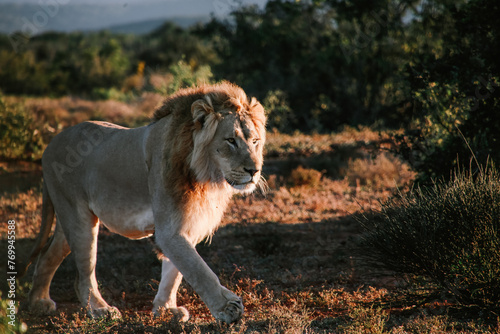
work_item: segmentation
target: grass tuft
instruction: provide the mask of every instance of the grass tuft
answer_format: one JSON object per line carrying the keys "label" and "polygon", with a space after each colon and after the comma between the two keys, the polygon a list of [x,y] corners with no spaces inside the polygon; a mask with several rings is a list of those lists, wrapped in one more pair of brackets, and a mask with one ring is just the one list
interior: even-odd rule
{"label": "grass tuft", "polygon": [[381,308],[375,308],[371,307],[369,308],[357,306],[349,310],[349,321],[347,324],[338,326],[342,333],[351,334],[363,334],[367,333],[376,334],[381,334],[386,333],[384,330],[388,317]]}

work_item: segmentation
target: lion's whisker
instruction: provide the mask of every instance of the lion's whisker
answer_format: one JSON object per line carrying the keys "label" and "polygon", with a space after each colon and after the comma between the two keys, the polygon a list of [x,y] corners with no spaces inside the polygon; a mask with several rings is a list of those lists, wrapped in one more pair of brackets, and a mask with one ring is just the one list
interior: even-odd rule
{"label": "lion's whisker", "polygon": [[261,174],[258,182],[257,183],[257,187],[261,194],[265,196],[269,192],[270,188],[267,181],[263,175]]}

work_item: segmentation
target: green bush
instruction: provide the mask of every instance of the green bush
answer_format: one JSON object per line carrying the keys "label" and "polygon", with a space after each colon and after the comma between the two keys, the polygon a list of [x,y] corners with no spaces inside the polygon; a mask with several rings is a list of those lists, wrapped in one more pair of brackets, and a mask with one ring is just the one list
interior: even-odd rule
{"label": "green bush", "polygon": [[476,175],[466,172],[457,172],[449,182],[435,183],[433,187],[418,189],[382,205],[381,211],[371,216],[366,216],[361,220],[367,231],[361,243],[363,256],[387,269],[400,273],[414,274],[428,278],[442,289],[455,297],[458,302],[467,305],[475,305],[489,309],[500,309],[500,185],[499,174],[493,167]]}
{"label": "green bush", "polygon": [[37,127],[32,116],[26,111],[22,105],[16,104],[10,104],[6,103],[0,94],[0,117],[2,121],[0,124],[0,159],[27,159],[36,160],[41,158],[45,146],[41,131]]}
{"label": "green bush", "polygon": [[178,91],[179,89],[201,84],[208,84],[212,83],[212,79],[213,75],[211,71],[210,66],[206,65],[200,66],[198,68],[194,68],[182,60],[169,67],[169,78],[168,83],[164,86],[159,88],[159,92],[165,95],[169,95],[174,93]]}
{"label": "green bush", "polygon": [[0,333],[10,333],[14,334],[27,332],[27,326],[25,322],[20,321],[17,313],[18,306],[18,302],[15,303],[15,312],[14,318],[8,317],[12,314],[9,308],[10,306],[8,299],[2,299],[2,291],[0,291]]}
{"label": "green bush", "polygon": [[267,114],[267,125],[268,129],[275,129],[283,133],[289,131],[294,127],[290,126],[295,122],[295,117],[292,110],[287,103],[287,99],[286,95],[283,91],[279,90],[274,90],[268,92],[263,102],[264,108]]}
{"label": "green bush", "polygon": [[121,101],[126,102],[131,99],[131,94],[128,94],[121,91],[116,88],[113,87],[109,88],[101,88],[97,87],[92,90],[90,95],[92,99],[99,100],[110,100]]}

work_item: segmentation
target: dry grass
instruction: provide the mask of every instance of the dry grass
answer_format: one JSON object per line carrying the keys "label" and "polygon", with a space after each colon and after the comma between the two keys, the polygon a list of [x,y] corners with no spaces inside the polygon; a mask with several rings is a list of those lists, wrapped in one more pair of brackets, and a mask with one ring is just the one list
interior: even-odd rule
{"label": "dry grass", "polygon": [[283,185],[276,188],[271,188],[266,197],[260,196],[237,197],[233,198],[233,204],[229,209],[223,221],[227,223],[251,223],[276,222],[282,224],[290,224],[306,222],[317,222],[352,214],[362,210],[379,208],[379,201],[387,198],[393,192],[385,190],[371,193],[364,191],[357,191],[355,187],[351,187],[346,180],[332,180],[324,177],[317,186],[303,185],[288,187]]}
{"label": "dry grass", "polygon": [[[58,313],[51,317],[42,317],[22,310],[19,315],[28,325],[32,333],[275,333],[459,333],[455,328],[465,329],[463,333],[487,333],[494,329],[471,322],[463,323],[443,315],[433,316],[425,307],[409,308],[404,317],[398,311],[375,306],[382,300],[390,300],[391,294],[399,288],[388,280],[379,281],[371,277],[365,267],[359,267],[349,254],[349,246],[360,229],[345,208],[361,211],[358,201],[374,206],[378,203],[372,193],[365,191],[358,192],[345,181],[326,180],[324,188],[318,192],[310,186],[284,187],[270,191],[268,197],[255,196],[235,198],[220,230],[215,234],[211,245],[200,244],[198,250],[208,263],[220,276],[222,283],[243,297],[246,310],[244,320],[230,326],[216,324],[199,298],[189,286],[183,284],[179,292],[179,303],[189,309],[192,317],[187,324],[177,324],[168,313],[161,318],[154,318],[149,311],[159,282],[160,264],[155,258],[147,240],[132,241],[101,231],[97,273],[103,295],[111,303],[119,307],[124,316],[122,320],[91,319],[80,313],[70,277],[75,275],[75,268],[71,259],[62,264],[54,280],[52,295],[60,307]],[[2,197],[2,220],[14,217],[18,222],[20,258],[26,255],[39,224],[40,204],[40,192],[31,191]],[[338,202],[338,210],[327,210],[331,202],[319,204],[326,210],[313,210],[320,199],[329,193],[329,200]],[[27,279],[18,283],[24,287],[20,300],[24,302],[29,284]],[[376,195],[382,197],[387,195],[383,192]]]}
{"label": "dry grass", "polygon": [[[22,223],[17,224],[16,235],[17,238],[32,238],[38,234],[41,214],[42,198],[39,189],[34,188],[27,191],[14,194],[5,194],[0,197],[1,204],[0,207],[0,216],[2,222],[7,222],[10,218]],[[8,225],[2,223],[0,226],[0,235],[4,236],[7,235],[7,229]]]}
{"label": "dry grass", "polygon": [[350,159],[345,172],[350,184],[358,186],[367,186],[370,188],[383,188],[406,187],[415,178],[416,173],[410,170],[409,166],[401,161],[401,160],[388,153],[379,153],[375,158],[371,159],[366,158]]}
{"label": "dry grass", "polygon": [[367,127],[352,128],[346,126],[343,130],[338,133],[332,134],[320,134],[306,135],[299,132],[289,135],[276,132],[271,132],[267,134],[267,143],[266,147],[267,155],[271,157],[282,157],[290,155],[309,156],[313,154],[328,153],[335,151],[335,147],[339,145],[353,147],[353,146],[368,145],[379,142],[385,142],[389,140],[389,136],[387,134],[374,131]]}
{"label": "dry grass", "polygon": [[388,315],[384,313],[382,309],[378,308],[368,307],[358,307],[353,308],[349,310],[349,316],[348,323],[343,325],[339,326],[339,330],[347,334],[365,334],[363,333],[380,334],[385,333],[385,327],[388,317]]}
{"label": "dry grass", "polygon": [[55,99],[49,98],[29,98],[5,97],[7,103],[22,103],[40,124],[49,124],[48,132],[59,133],[63,128],[74,125],[87,120],[96,120],[100,119],[121,124],[127,124],[134,125],[147,123],[154,109],[162,102],[163,98],[159,93],[144,92],[141,96],[133,99],[132,101],[124,102],[113,100],[94,101],[70,96]]}
{"label": "dry grass", "polygon": [[295,186],[306,186],[315,187],[319,186],[322,177],[322,173],[318,171],[313,169],[309,169],[299,166],[291,172],[290,179],[291,183]]}

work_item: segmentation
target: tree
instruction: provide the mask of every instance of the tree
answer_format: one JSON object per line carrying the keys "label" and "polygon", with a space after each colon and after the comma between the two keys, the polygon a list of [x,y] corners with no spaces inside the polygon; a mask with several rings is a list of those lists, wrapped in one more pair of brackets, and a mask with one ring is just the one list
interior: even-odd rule
{"label": "tree", "polygon": [[500,125],[500,118],[497,114],[500,109],[500,68],[498,62],[500,55],[500,6],[495,0],[484,0],[453,2],[436,0],[423,10],[420,19],[414,26],[427,36],[435,36],[437,47],[423,49],[414,56],[413,62],[407,66],[413,95],[415,99],[415,122],[420,133],[419,137],[410,136],[413,146],[420,155],[410,159],[418,169],[422,171],[421,180],[439,176],[449,177],[451,169],[458,165],[468,164],[474,158],[473,166],[486,165],[486,161],[491,160],[498,163],[500,159],[500,146],[498,132]]}
{"label": "tree", "polygon": [[[248,91],[262,99],[267,98],[267,92],[281,91],[286,95],[292,111],[289,132],[294,129],[330,131],[343,124],[371,123],[380,118],[386,119],[393,124],[401,120],[401,110],[402,101],[409,99],[409,91],[398,93],[401,79],[399,73],[406,61],[406,55],[401,43],[405,25],[403,19],[410,7],[390,0],[370,2],[354,2],[350,6],[346,2],[328,1],[298,2],[271,0],[263,10],[254,7],[244,7],[232,12],[232,21],[212,21],[205,27],[217,41],[214,45],[222,60],[214,69],[215,75],[237,82]],[[219,40],[228,40],[224,44]]]}

